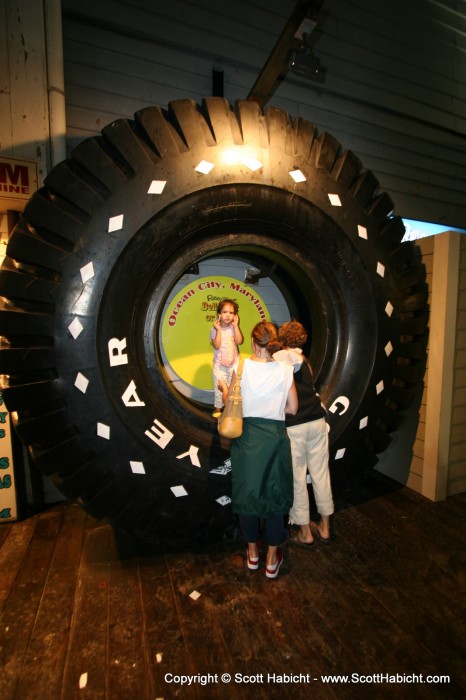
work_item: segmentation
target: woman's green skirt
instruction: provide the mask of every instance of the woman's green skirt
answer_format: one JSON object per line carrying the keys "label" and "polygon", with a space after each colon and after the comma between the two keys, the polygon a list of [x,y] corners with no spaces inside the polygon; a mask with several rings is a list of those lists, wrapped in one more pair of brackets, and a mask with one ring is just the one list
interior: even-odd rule
{"label": "woman's green skirt", "polygon": [[235,513],[243,515],[249,514],[265,518],[288,513],[293,503],[293,480],[290,444],[284,421],[256,418],[243,418],[243,434],[232,442],[231,453],[232,475],[232,506]]}

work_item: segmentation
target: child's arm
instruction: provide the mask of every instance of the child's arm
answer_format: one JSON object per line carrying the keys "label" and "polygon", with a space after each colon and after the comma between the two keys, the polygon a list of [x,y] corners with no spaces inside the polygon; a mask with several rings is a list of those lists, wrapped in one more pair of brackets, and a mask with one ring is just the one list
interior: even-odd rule
{"label": "child's arm", "polygon": [[239,327],[239,318],[237,314],[236,313],[233,319],[232,324],[232,325],[234,333],[234,339],[236,344],[238,345],[242,344],[244,339],[241,331]]}
{"label": "child's arm", "polygon": [[217,317],[217,319],[214,324],[214,330],[216,331],[216,335],[213,335],[212,339],[211,340],[213,347],[218,350],[220,348],[221,344],[221,326],[220,321]]}

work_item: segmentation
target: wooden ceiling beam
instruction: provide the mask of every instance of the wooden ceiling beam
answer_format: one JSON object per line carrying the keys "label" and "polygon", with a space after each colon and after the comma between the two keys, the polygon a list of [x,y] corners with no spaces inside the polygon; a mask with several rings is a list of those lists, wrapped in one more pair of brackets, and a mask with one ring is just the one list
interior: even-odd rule
{"label": "wooden ceiling beam", "polygon": [[298,0],[290,17],[248,95],[248,100],[255,101],[263,108],[288,72],[292,51],[300,48],[303,42],[302,33],[298,31],[305,20],[309,20],[308,27],[314,28],[318,14],[324,0]]}

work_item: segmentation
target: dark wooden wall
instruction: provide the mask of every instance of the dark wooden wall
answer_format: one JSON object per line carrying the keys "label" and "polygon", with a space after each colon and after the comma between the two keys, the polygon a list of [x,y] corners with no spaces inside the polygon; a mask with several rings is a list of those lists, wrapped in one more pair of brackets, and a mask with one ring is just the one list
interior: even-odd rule
{"label": "dark wooden wall", "polygon": [[[345,148],[353,150],[374,173],[395,202],[396,212],[405,218],[416,218],[465,228],[466,224],[466,2],[461,0],[394,0],[387,3],[370,0],[325,0],[312,40],[314,51],[326,69],[323,83],[288,74],[269,103],[287,110],[292,117],[302,116],[338,138]],[[69,147],[99,131],[116,117],[132,117],[135,111],[152,104],[167,105],[170,100],[189,98],[199,101],[212,93],[212,69],[224,71],[224,96],[230,101],[245,99],[295,5],[294,0],[233,0],[223,3],[211,0],[63,0],[63,22]]]}

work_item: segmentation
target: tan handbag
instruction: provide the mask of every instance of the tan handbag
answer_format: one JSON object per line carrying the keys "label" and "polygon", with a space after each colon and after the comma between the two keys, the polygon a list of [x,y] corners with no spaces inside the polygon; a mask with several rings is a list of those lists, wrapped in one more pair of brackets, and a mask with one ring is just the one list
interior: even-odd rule
{"label": "tan handbag", "polygon": [[235,381],[231,383],[229,389],[223,412],[218,421],[218,430],[219,434],[226,438],[233,439],[241,436],[243,427],[242,409],[241,382],[243,363],[242,359],[239,364],[235,377]]}

